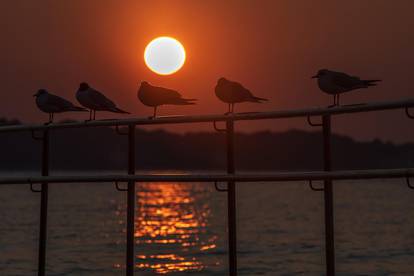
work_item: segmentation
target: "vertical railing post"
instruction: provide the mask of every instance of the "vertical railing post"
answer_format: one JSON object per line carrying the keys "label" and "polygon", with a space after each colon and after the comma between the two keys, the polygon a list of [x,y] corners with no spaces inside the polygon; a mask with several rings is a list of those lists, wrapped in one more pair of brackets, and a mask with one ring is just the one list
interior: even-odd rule
{"label": "vertical railing post", "polygon": [[[47,228],[48,199],[48,183],[41,183],[41,195],[40,218],[39,245],[38,252],[38,276],[45,276],[46,252]],[[42,145],[42,176],[49,176],[49,130],[43,130]]]}
{"label": "vertical railing post", "polygon": [[[135,258],[134,253],[134,249],[135,241],[134,237],[135,209],[135,181],[128,181],[127,202],[127,241],[126,264],[126,275],[130,276],[134,275]],[[128,127],[128,175],[135,175],[135,125],[131,123]]]}
{"label": "vertical railing post", "polygon": [[[333,193],[332,180],[324,180],[324,199],[325,221],[325,241],[326,263],[326,275],[331,276],[335,276],[335,259],[334,236],[334,214]],[[324,171],[331,171],[332,167],[331,146],[331,115],[322,115],[323,131],[324,165]]]}
{"label": "vertical railing post", "polygon": [[[235,183],[231,181],[232,182],[228,182],[227,202],[228,204],[228,232],[229,254],[229,276],[237,276],[237,252],[236,219],[236,194]],[[234,121],[229,118],[226,122],[226,131],[227,153],[227,173],[231,174],[235,174],[234,155]]]}

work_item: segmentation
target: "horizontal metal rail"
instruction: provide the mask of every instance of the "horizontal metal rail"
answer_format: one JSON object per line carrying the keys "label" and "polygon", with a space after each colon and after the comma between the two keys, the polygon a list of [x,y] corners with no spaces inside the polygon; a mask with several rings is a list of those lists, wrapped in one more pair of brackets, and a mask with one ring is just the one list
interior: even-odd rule
{"label": "horizontal metal rail", "polygon": [[34,124],[32,125],[12,125],[0,127],[0,132],[6,132],[29,131],[51,129],[77,128],[90,127],[115,126],[140,125],[180,124],[185,123],[215,122],[232,120],[233,121],[286,118],[303,117],[323,115],[336,115],[354,113],[398,109],[414,107],[414,99],[408,99],[399,101],[377,102],[341,106],[333,107],[321,107],[305,109],[285,110],[265,112],[238,113],[227,115],[207,115],[185,116],[172,116],[152,118],[113,119],[107,120],[101,120],[82,122],[58,123],[54,123],[47,125]]}
{"label": "horizontal metal rail", "polygon": [[380,179],[403,178],[414,177],[414,168],[408,168],[406,169],[388,169],[366,170],[351,170],[337,171],[289,172],[254,174],[162,174],[145,174],[129,175],[125,174],[103,175],[64,176],[44,176],[22,177],[0,177],[0,185],[19,184],[54,183],[75,183],[114,182],[209,182],[281,182],[302,181],[313,180],[311,181],[326,180],[341,180],[364,179]]}

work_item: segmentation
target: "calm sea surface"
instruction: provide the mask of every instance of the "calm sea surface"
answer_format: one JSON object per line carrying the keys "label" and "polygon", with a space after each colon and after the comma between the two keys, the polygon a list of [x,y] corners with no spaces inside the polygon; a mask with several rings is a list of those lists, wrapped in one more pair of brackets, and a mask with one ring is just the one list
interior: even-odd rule
{"label": "calm sea surface", "polygon": [[[160,274],[181,275],[227,275],[226,195],[214,190],[213,184],[193,183],[137,183],[135,232],[136,242],[136,275],[156,275]],[[239,275],[324,275],[324,255],[323,193],[310,191],[306,183],[237,183],[238,239]],[[335,198],[335,222],[338,275],[414,275],[414,191],[408,189],[403,180],[356,181],[338,182],[334,185]],[[98,184],[65,184],[51,185],[49,195],[47,275],[123,275],[125,254],[126,193],[116,191],[112,183]],[[0,275],[36,275],[39,209],[39,194],[31,193],[28,186],[0,186]]]}

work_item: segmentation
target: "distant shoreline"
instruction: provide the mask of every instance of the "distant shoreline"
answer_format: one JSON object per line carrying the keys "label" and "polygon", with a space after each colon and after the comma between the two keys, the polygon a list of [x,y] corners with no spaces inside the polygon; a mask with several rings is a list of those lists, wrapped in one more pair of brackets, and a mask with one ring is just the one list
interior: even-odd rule
{"label": "distant shoreline", "polygon": [[[180,134],[159,130],[150,131],[136,128],[136,168],[142,170],[177,170],[181,171],[208,170],[226,171],[226,150],[225,137],[222,133],[204,132]],[[320,131],[311,132],[299,130],[291,130],[284,132],[274,132],[266,131],[251,133],[235,133],[235,163],[237,171],[259,171],[322,170],[322,135]],[[103,127],[91,129],[68,129],[64,131],[57,130],[51,135],[50,150],[50,171],[99,171],[122,170],[127,168],[127,138],[118,135],[110,128]],[[395,144],[378,140],[367,142],[360,142],[346,136],[332,134],[333,169],[372,169],[406,167],[414,167],[414,143]],[[32,139],[30,134],[14,133],[0,135],[0,172],[40,171],[40,162],[41,148],[39,142]]]}

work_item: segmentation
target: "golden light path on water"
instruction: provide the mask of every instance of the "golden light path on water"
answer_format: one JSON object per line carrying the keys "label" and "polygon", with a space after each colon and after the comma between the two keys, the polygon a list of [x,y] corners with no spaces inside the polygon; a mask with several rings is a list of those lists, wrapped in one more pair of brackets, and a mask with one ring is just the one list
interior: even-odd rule
{"label": "golden light path on water", "polygon": [[207,193],[205,186],[186,183],[141,183],[137,185],[135,232],[136,246],[136,268],[161,274],[165,274],[174,272],[199,271],[203,270],[206,265],[199,254],[216,248],[217,236],[208,231],[211,212],[208,202],[205,197]]}

